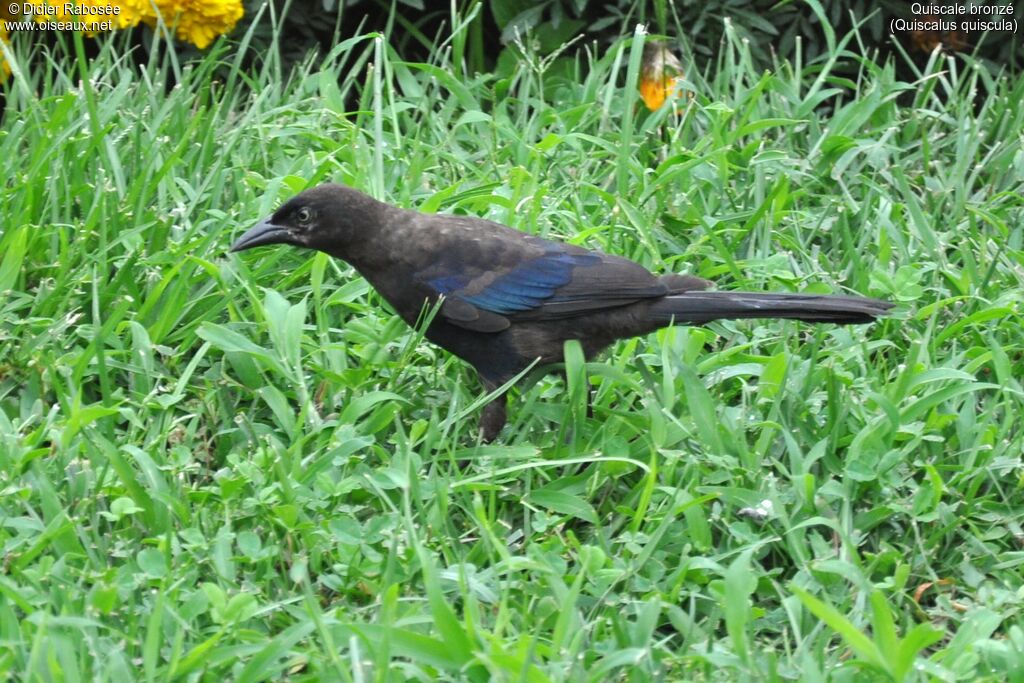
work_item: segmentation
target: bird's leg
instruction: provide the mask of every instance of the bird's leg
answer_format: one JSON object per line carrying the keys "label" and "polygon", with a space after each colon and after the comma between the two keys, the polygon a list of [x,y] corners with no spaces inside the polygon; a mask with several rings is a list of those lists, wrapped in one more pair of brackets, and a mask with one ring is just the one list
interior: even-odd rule
{"label": "bird's leg", "polygon": [[588,419],[593,419],[594,415],[593,407],[594,389],[590,381],[589,377],[587,377],[586,382],[587,389],[586,404],[586,415]]}
{"label": "bird's leg", "polygon": [[[484,406],[480,420],[480,428],[482,440],[486,443],[494,441],[506,423],[507,395],[503,393],[496,397],[489,403]],[[489,394],[496,390],[502,384],[482,378],[485,392]]]}
{"label": "bird's leg", "polygon": [[[588,420],[593,419],[594,415],[593,407],[594,389],[588,376],[585,380],[586,384],[585,404],[585,415]],[[572,421],[565,433],[563,440],[565,444],[571,443],[582,426]]]}

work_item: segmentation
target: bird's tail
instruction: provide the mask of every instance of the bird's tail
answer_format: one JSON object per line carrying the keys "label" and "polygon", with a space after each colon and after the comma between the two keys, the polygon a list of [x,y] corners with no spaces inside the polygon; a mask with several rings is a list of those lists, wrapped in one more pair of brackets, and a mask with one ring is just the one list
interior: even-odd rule
{"label": "bird's tail", "polygon": [[691,291],[666,296],[650,305],[649,313],[654,319],[674,320],[679,323],[694,323],[698,324],[720,319],[763,318],[797,319],[806,322],[827,322],[839,324],[860,324],[869,323],[886,313],[894,304],[881,300],[856,296],[795,294],[787,293],[759,293],[716,291]]}

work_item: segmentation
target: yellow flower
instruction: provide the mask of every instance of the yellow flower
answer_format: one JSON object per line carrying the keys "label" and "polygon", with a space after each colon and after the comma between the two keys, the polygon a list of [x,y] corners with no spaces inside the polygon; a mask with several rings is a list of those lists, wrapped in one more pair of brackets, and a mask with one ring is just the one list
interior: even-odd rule
{"label": "yellow flower", "polygon": [[[4,82],[10,74],[11,70],[9,65],[1,52],[0,53],[0,82]],[[0,41],[2,41],[9,44],[9,33],[7,27],[7,22],[4,20],[0,20]]]}
{"label": "yellow flower", "polygon": [[[204,49],[219,36],[231,32],[244,13],[241,0],[155,0],[156,5],[165,23],[174,29],[177,38],[191,42],[199,48]],[[146,21],[152,25],[156,23],[154,17]]]}
{"label": "yellow flower", "polygon": [[[71,3],[64,0],[36,0],[36,3],[48,7],[34,11],[33,16],[37,22],[64,21],[80,21],[95,24],[96,28],[88,29],[86,34],[93,35],[99,30],[100,22],[109,21],[112,29],[123,29],[135,26],[142,22],[155,27],[161,17],[166,25],[171,28],[178,39],[190,42],[202,49],[207,47],[220,35],[230,32],[242,17],[244,12],[241,0],[76,0],[75,4],[82,9],[77,15],[65,11]],[[102,7],[116,8],[116,12],[97,13],[88,9]]]}
{"label": "yellow flower", "polygon": [[114,21],[116,28],[123,29],[136,26],[142,21],[147,20],[153,17],[153,9],[151,0],[112,0],[111,4],[118,6],[120,10]]}

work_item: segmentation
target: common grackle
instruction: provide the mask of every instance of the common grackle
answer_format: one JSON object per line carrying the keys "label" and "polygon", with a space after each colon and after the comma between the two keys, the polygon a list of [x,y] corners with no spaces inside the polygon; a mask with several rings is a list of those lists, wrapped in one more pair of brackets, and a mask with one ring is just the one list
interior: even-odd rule
{"label": "common grackle", "polygon": [[[424,336],[474,366],[487,392],[492,392],[537,360],[542,364],[562,361],[564,341],[577,339],[588,359],[618,339],[644,334],[672,323],[699,324],[718,319],[779,318],[846,324],[869,323],[892,307],[888,302],[856,296],[847,296],[705,291],[711,282],[678,274],[656,276],[638,264],[624,258],[533,236],[481,218],[425,214],[392,206],[346,186],[325,183],[293,197],[271,216],[245,232],[230,248],[235,252],[263,245],[286,244],[319,250],[350,263],[371,283],[409,325],[415,325],[425,307],[441,303]],[[484,441],[494,440],[506,422],[506,396],[500,396],[484,407],[480,425]]]}

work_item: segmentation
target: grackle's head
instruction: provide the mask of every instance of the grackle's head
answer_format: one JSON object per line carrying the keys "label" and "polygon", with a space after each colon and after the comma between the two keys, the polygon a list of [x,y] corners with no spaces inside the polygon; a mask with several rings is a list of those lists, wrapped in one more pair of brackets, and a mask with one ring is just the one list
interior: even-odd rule
{"label": "grackle's head", "polygon": [[334,184],[323,184],[302,192],[289,200],[270,216],[253,226],[232,244],[229,251],[236,252],[263,245],[286,244],[336,253],[360,237],[359,232],[372,221],[374,215],[382,205],[363,193],[345,186]]}

